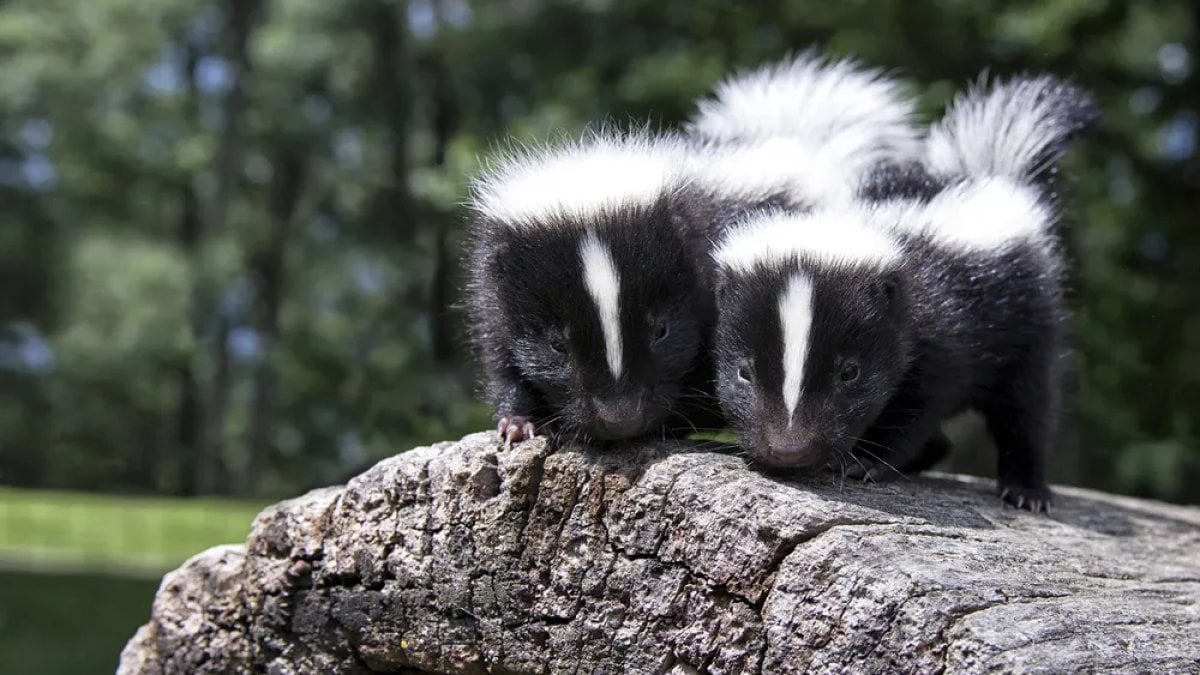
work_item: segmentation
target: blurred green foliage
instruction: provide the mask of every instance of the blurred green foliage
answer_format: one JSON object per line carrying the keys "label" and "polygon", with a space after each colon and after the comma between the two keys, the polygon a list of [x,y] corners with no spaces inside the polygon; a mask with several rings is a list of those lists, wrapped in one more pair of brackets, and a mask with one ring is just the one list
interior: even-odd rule
{"label": "blurred green foliage", "polygon": [[930,117],[979,72],[1049,71],[1074,78],[1097,93],[1107,114],[1104,128],[1069,161],[1076,356],[1068,420],[1052,476],[1059,480],[1181,501],[1200,502],[1200,485],[1185,478],[1200,468],[1200,162],[1195,151],[1200,100],[1200,11],[1192,1],[962,0],[732,3],[679,0],[349,0],[333,3],[316,0],[1,0],[0,7],[0,329],[0,484],[146,492],[281,495],[340,479],[381,455],[488,425],[488,411],[472,400],[472,370],[462,347],[456,302],[466,181],[482,156],[508,136],[543,140],[606,119],[672,126],[723,73],[815,44],[889,68],[916,83]]}

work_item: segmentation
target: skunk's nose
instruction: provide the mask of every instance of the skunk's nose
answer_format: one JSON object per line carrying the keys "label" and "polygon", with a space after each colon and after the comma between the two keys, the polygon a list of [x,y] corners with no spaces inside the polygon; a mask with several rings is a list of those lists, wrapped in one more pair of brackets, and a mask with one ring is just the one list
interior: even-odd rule
{"label": "skunk's nose", "polygon": [[595,413],[594,435],[598,438],[609,440],[627,438],[642,433],[646,424],[646,411],[641,398],[636,396],[620,396],[603,399],[595,399],[593,404]]}
{"label": "skunk's nose", "polygon": [[823,446],[815,441],[810,435],[790,429],[768,432],[765,438],[766,446],[764,456],[760,458],[766,463],[779,468],[804,469],[811,468],[823,462],[826,454]]}

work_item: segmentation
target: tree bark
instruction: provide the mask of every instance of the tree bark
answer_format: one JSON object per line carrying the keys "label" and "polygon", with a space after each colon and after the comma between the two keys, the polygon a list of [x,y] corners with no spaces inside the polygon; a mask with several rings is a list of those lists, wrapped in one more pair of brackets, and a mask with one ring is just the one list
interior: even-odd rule
{"label": "tree bark", "polygon": [[608,451],[567,448],[554,452],[540,439],[505,449],[488,433],[388,458],[341,488],[326,488],[267,509],[257,518],[246,545],[220,547],[198,555],[164,578],[149,621],[125,647],[117,673],[311,673],[422,672],[484,673],[1091,672],[1196,672],[1200,646],[1200,510],[1061,487],[1052,518],[1003,507],[987,481],[944,475],[871,486],[823,475],[789,483],[750,471],[742,459],[675,442]]}
{"label": "tree bark", "polygon": [[370,97],[378,102],[386,127],[390,174],[387,186],[382,191],[381,198],[382,212],[378,221],[401,242],[411,241],[418,229],[413,217],[412,197],[409,188],[409,140],[413,93],[409,31],[407,16],[408,1],[378,0],[369,6],[368,12],[372,22],[370,35],[375,57],[375,85]]}

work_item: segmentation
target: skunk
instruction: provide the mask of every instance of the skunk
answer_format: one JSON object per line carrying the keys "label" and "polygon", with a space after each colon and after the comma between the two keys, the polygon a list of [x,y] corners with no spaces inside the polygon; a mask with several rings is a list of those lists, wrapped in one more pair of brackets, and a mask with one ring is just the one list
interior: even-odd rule
{"label": "skunk", "polygon": [[720,402],[753,460],[773,469],[798,469],[854,463],[856,475],[877,478],[884,468],[914,472],[928,468],[950,448],[939,424],[968,408],[982,412],[999,450],[999,489],[1004,500],[1022,509],[1047,510],[1052,499],[1043,474],[1044,456],[1054,436],[1060,396],[1060,368],[1066,313],[1062,296],[1062,258],[1054,232],[1057,204],[1039,180],[1065,150],[1067,140],[1096,121],[1096,109],[1087,93],[1049,77],[1023,77],[962,95],[930,134],[923,167],[898,167],[878,173],[856,201],[799,214],[780,211],[750,216],[731,228],[714,251],[718,272],[718,319],[714,348]]}
{"label": "skunk", "polygon": [[710,375],[705,372],[706,336],[713,320],[711,274],[700,274],[709,238],[700,226],[713,218],[685,184],[680,168],[687,165],[688,147],[678,136],[655,137],[644,131],[604,131],[557,146],[511,153],[474,182],[471,206],[475,214],[467,296],[473,340],[484,370],[485,395],[496,406],[499,432],[511,443],[547,429],[589,439],[612,440],[654,433],[670,423]]}
{"label": "skunk", "polygon": [[[677,432],[724,426],[712,389],[709,341],[715,316],[711,243],[716,233],[738,215],[764,205],[796,207],[849,199],[866,165],[850,164],[862,144],[885,144],[874,136],[915,134],[893,129],[896,124],[911,126],[908,114],[896,115],[897,103],[872,123],[871,110],[853,111],[854,87],[881,87],[879,76],[856,76],[849,63],[821,64],[811,57],[804,65],[776,66],[722,83],[716,100],[703,103],[694,124],[703,125],[739,104],[744,81],[751,81],[761,100],[800,105],[795,89],[842,98],[847,104],[827,111],[812,103],[794,113],[814,117],[785,138],[719,139],[669,134],[656,137],[645,131],[597,133],[571,143],[517,152],[503,158],[472,185],[472,239],[466,295],[473,342],[484,371],[484,394],[496,407],[499,432],[511,443],[544,430],[588,439],[614,440],[663,431]],[[873,106],[880,97],[859,96]]]}

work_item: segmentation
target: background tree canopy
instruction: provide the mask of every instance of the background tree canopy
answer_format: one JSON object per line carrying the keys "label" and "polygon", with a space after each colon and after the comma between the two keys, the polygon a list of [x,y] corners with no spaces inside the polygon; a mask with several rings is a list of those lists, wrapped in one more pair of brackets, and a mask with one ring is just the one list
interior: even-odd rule
{"label": "background tree canopy", "polygon": [[[890,69],[913,82],[930,117],[985,68],[1002,75],[1030,69],[1069,76],[1098,93],[1106,114],[1103,128],[1070,157],[1075,365],[1066,429],[1052,474],[1056,480],[1179,501],[1200,502],[1200,432],[1200,165],[1196,152],[1200,81],[1193,58],[1200,47],[1200,11],[1192,1],[1036,0],[717,3],[688,0],[216,0],[0,0],[0,407],[0,484],[129,492],[282,495],[343,479],[365,463],[416,444],[489,426],[489,411],[472,400],[473,380],[456,308],[467,177],[503,138],[546,139],[607,119],[671,126],[722,74],[816,44]],[[991,454],[963,447],[959,467],[991,466]]]}

